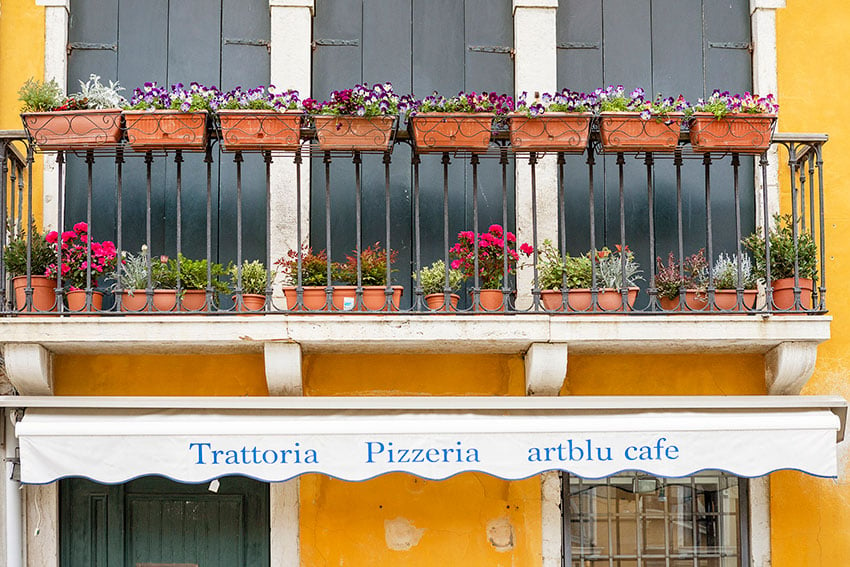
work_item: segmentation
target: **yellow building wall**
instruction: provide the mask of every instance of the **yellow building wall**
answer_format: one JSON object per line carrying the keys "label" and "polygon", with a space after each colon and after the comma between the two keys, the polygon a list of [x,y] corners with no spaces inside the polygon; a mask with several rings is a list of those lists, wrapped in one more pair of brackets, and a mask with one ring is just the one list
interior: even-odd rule
{"label": "yellow building wall", "polygon": [[[36,5],[35,0],[3,0],[0,4],[0,130],[22,130],[18,89],[30,76],[41,80],[44,75],[44,8]],[[41,227],[42,203],[42,195],[41,158],[36,158],[37,166],[33,172],[33,215]],[[23,144],[15,144],[25,155],[26,150]],[[27,215],[25,207],[23,214]]]}
{"label": "yellow building wall", "polygon": [[[803,393],[813,395],[840,395],[850,400],[850,327],[847,322],[850,311],[850,296],[839,283],[850,276],[850,254],[840,246],[850,233],[850,143],[844,99],[850,90],[850,52],[847,41],[847,30],[850,23],[850,5],[844,0],[788,0],[786,7],[777,14],[778,97],[781,106],[779,127],[780,131],[829,133],[830,140],[824,147],[826,201],[827,305],[832,316],[831,339],[819,347],[816,370]],[[771,476],[771,499],[773,567],[797,567],[803,565],[833,566],[850,564],[850,487],[847,440],[839,448],[839,481],[815,478],[795,472],[777,473]],[[784,209],[789,210],[787,184],[783,187]]]}

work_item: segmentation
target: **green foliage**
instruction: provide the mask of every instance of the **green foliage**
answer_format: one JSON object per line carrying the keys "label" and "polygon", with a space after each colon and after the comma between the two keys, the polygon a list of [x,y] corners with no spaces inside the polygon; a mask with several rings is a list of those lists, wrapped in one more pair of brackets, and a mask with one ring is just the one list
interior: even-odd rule
{"label": "green foliage", "polygon": [[[301,250],[301,285],[306,286],[328,286],[327,271],[328,256],[325,250],[313,254],[311,247],[304,245]],[[290,250],[285,258],[280,259],[274,264],[281,267],[281,271],[286,285],[294,286],[298,284],[298,250]],[[339,263],[331,262],[331,275],[332,279],[339,271]]]}
{"label": "green foliage", "polygon": [[712,269],[712,282],[715,288],[720,289],[737,289],[740,282],[742,289],[755,289],[759,279],[756,274],[749,256],[745,254],[741,255],[740,260],[741,276],[740,281],[738,276],[738,259],[737,255],[731,256],[725,253],[721,253],[718,257]]}
{"label": "green foliage", "polygon": [[52,111],[62,104],[64,100],[64,95],[62,89],[55,79],[45,82],[29,78],[18,91],[19,96],[19,100],[23,102],[21,112],[41,112]]}
{"label": "green foliage", "polygon": [[635,260],[633,252],[627,246],[623,248],[618,244],[613,251],[606,247],[588,254],[595,258],[597,283],[599,287],[616,289],[633,286],[641,279],[639,266]]}
{"label": "green foliage", "polygon": [[657,269],[654,282],[659,298],[674,299],[678,298],[682,289],[695,289],[704,291],[708,284],[707,263],[704,249],[700,249],[697,253],[687,256],[680,265],[676,260],[672,252],[668,254],[667,264],[663,263],[659,256],[656,260]]}
{"label": "green foliage", "polygon": [[[377,242],[362,250],[360,254],[360,269],[362,286],[387,286],[387,263],[388,255],[386,250],[381,247],[381,243]],[[346,256],[346,261],[339,268],[337,276],[342,283],[352,285],[357,285],[357,258],[356,251],[352,251],[352,255]],[[397,251],[392,250],[389,254],[389,260],[390,266],[396,261]]]}
{"label": "green foliage", "polygon": [[[817,247],[812,235],[798,227],[796,243],[794,237],[794,227],[791,215],[783,215],[775,214],[774,219],[774,227],[769,231],[770,255],[770,275],[772,280],[794,277],[795,272],[794,268],[796,259],[800,278],[817,279]],[[757,278],[766,278],[766,247],[763,233],[755,232],[741,242],[752,252],[755,262],[755,274]]]}
{"label": "green foliage", "polygon": [[[129,291],[146,289],[148,284],[148,267],[147,246],[143,245],[138,255],[131,254],[124,251],[121,252],[121,259],[115,270],[108,276],[115,281],[113,288],[119,287]],[[153,275],[153,268],[152,271],[151,284],[153,289],[159,288],[159,283]]]}
{"label": "green foliage", "polygon": [[538,252],[538,277],[539,285],[542,290],[551,290],[585,288],[591,288],[591,262],[589,256],[585,255],[575,257],[568,255],[564,258],[553,245],[551,241],[547,239],[542,244]]}
{"label": "green foliage", "polygon": [[80,81],[81,91],[71,96],[78,100],[86,100],[88,109],[106,109],[119,108],[127,103],[126,99],[118,93],[124,89],[118,82],[109,81],[109,85],[104,85],[100,83],[100,76],[91,73],[89,80],[85,82]]}
{"label": "green foliage", "polygon": [[[27,232],[22,228],[13,234],[3,251],[3,259],[7,272],[13,277],[26,275],[27,257]],[[56,263],[56,252],[54,247],[47,242],[44,234],[39,232],[34,222],[30,228],[29,233],[31,237],[31,249],[30,253],[31,263],[31,275],[45,275],[49,266]],[[7,226],[7,232],[12,233],[11,229]]]}
{"label": "green foliage", "polygon": [[[258,294],[262,295],[266,293],[267,281],[267,271],[265,266],[261,261],[250,261],[243,261],[241,274],[242,280],[242,291],[246,294]],[[233,288],[235,288],[238,276],[237,270],[238,266],[234,265],[229,267],[229,273],[232,279]]]}
{"label": "green foliage", "polygon": [[[425,295],[432,294],[444,293],[444,288],[446,284],[446,263],[442,260],[437,260],[427,267],[421,269],[421,277],[420,284]],[[449,281],[448,286],[451,291],[455,291],[459,289],[466,277],[462,271],[457,269],[449,269]],[[415,271],[412,275],[414,282],[418,279]]]}
{"label": "green foliage", "polygon": [[[164,287],[176,287],[179,275],[181,290],[205,290],[207,286],[207,279],[208,263],[206,259],[198,260],[193,260],[179,254],[177,259],[171,258],[164,262],[160,262],[160,266],[154,270],[154,274]],[[228,286],[218,278],[227,274],[225,270],[219,263],[211,263],[209,267],[211,280],[210,285],[215,292],[228,293]]]}

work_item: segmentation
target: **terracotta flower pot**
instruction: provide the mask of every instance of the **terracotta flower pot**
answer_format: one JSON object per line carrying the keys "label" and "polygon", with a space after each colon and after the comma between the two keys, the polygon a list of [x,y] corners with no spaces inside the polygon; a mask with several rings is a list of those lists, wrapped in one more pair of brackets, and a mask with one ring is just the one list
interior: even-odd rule
{"label": "terracotta flower pot", "polygon": [[127,290],[122,292],[121,303],[121,311],[128,312],[140,312],[142,311],[154,313],[159,312],[170,312],[175,310],[176,304],[176,290],[158,289],[153,291],[152,305],[149,309],[147,306],[147,292],[145,289],[133,290],[132,296]]}
{"label": "terracotta flower pot", "polygon": [[99,291],[91,291],[91,305],[87,307],[87,292],[84,290],[70,290],[65,292],[65,297],[68,310],[72,312],[85,312],[90,313],[102,310],[103,293]]}
{"label": "terracotta flower pot", "polygon": [[83,110],[29,113],[22,114],[23,123],[29,135],[41,150],[54,150],[92,148],[117,145],[121,139],[121,109],[103,109],[101,110]]}
{"label": "terracotta flower pot", "polygon": [[443,293],[437,293],[433,294],[428,294],[424,296],[424,301],[429,310],[448,312],[457,310],[457,306],[460,298],[457,294],[452,293],[449,297],[449,303],[446,307],[445,297]]}
{"label": "terracotta flower pot", "polygon": [[727,311],[750,310],[754,308],[758,295],[758,291],[754,289],[750,290],[743,290],[742,304],[739,308],[737,290],[731,289],[719,289],[714,291],[714,306],[712,306],[712,311]]}
{"label": "terracotta flower pot", "polygon": [[760,154],[769,148],[776,119],[776,115],[768,114],[731,114],[719,119],[710,113],[695,113],[690,123],[690,139],[693,150],[697,152],[732,152]]}
{"label": "terracotta flower pot", "polygon": [[385,286],[363,286],[362,302],[363,306],[357,306],[356,286],[343,285],[345,286],[334,286],[334,293],[333,300],[334,306],[337,310],[348,311],[397,311],[403,291],[403,286],[392,286],[391,306],[388,306],[386,301]]}
{"label": "terracotta flower pot", "polygon": [[238,312],[246,315],[260,315],[264,312],[266,296],[263,294],[253,294],[243,293],[241,305],[239,302],[237,294],[232,296]]}
{"label": "terracotta flower pot", "polygon": [[320,149],[325,150],[366,151],[370,150],[385,151],[391,149],[393,128],[396,120],[395,116],[375,116],[371,117],[351,116],[315,115],[313,119],[319,143]]}
{"label": "terracotta flower pot", "polygon": [[708,312],[707,295],[702,291],[695,289],[685,289],[685,296],[683,303],[680,297],[672,298],[660,297],[659,301],[661,308],[666,311],[676,312],[681,314]]}
{"label": "terracotta flower pot", "polygon": [[773,289],[773,302],[776,309],[796,311],[803,310],[807,310],[812,308],[812,294],[814,286],[813,280],[808,278],[799,278],[800,298],[800,306],[796,306],[794,290],[794,277],[774,280],[770,283]]}
{"label": "terracotta flower pot", "polygon": [[576,113],[555,112],[543,114],[534,118],[519,114],[510,115],[510,136],[511,146],[514,151],[547,151],[582,152],[587,149],[592,113]]}
{"label": "terracotta flower pot", "polygon": [[[623,312],[622,296],[619,290],[611,288],[600,288],[597,293],[597,302],[598,306],[594,307],[592,300],[592,290],[585,288],[569,289],[568,302],[568,307],[571,312],[584,312],[588,314],[597,314],[607,312]],[[627,310],[631,310],[636,300],[639,289],[638,287],[629,287],[627,295]],[[560,309],[560,291],[554,291],[558,294],[557,301],[557,305]]]}
{"label": "terracotta flower pot", "polygon": [[141,151],[169,149],[204,150],[207,143],[207,111],[193,112],[183,112],[171,110],[160,110],[156,111],[124,111],[128,144],[136,151]]}
{"label": "terracotta flower pot", "polygon": [[671,113],[664,117],[652,117],[647,120],[642,119],[638,113],[624,112],[602,112],[599,121],[600,132],[603,148],[607,151],[617,152],[624,151],[645,151],[658,152],[673,151],[678,143],[682,113]]}
{"label": "terracotta flower pot", "polygon": [[206,304],[206,290],[183,290],[180,307],[180,311],[208,311]]}
{"label": "terracotta flower pot", "polygon": [[55,289],[58,281],[47,277],[31,275],[32,299],[30,308],[26,309],[26,290],[27,280],[26,276],[19,276],[12,278],[13,291],[15,300],[15,306],[18,311],[24,311],[35,314],[43,311],[45,312],[56,311],[56,302]]}
{"label": "terracotta flower pot", "polygon": [[221,143],[224,151],[259,150],[286,150],[293,151],[300,148],[300,134],[301,120],[303,113],[299,111],[279,112],[268,110],[218,110],[217,114],[219,118],[222,135]]}
{"label": "terracotta flower pot", "polygon": [[297,296],[296,287],[292,286],[287,286],[283,288],[287,309],[299,311],[328,311],[326,304],[326,288],[323,286],[303,286],[302,301],[303,307],[296,306]]}
{"label": "terracotta flower pot", "polygon": [[506,310],[503,299],[503,292],[499,289],[480,289],[479,304],[480,302],[479,311],[492,312],[505,312]]}
{"label": "terracotta flower pot", "polygon": [[488,149],[491,136],[492,124],[496,114],[490,113],[450,113],[429,112],[417,114],[411,117],[410,124],[416,149],[420,153],[452,151],[468,151],[482,153]]}

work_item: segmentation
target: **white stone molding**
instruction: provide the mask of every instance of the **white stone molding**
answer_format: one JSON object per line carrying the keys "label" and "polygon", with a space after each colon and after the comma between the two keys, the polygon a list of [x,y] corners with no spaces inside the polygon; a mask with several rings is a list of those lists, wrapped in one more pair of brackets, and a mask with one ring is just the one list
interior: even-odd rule
{"label": "white stone molding", "polygon": [[772,395],[798,395],[813,373],[817,354],[817,344],[808,342],[782,342],[765,354],[765,379],[768,393]]}
{"label": "white stone molding", "polygon": [[751,567],[771,567],[771,529],[770,506],[770,485],[769,476],[749,479],[749,509],[750,519],[749,534]]}
{"label": "white stone molding", "polygon": [[[515,94],[527,92],[532,98],[535,92],[554,92],[557,88],[556,14],[558,4],[557,0],[513,0],[514,26],[514,56]],[[537,246],[547,239],[558,242],[557,167],[555,156],[546,156],[538,161],[535,174],[536,180]],[[530,167],[517,167],[515,174],[515,209],[518,241],[534,244],[532,218],[533,210]],[[517,306],[524,309],[531,304],[531,290],[533,283],[533,269],[529,266],[517,269]],[[517,157],[518,162],[527,157]]]}
{"label": "white stone molding", "polygon": [[[525,361],[526,394],[530,396],[558,396],[566,375],[568,349],[566,344],[533,343],[525,354]],[[540,475],[541,493],[542,567],[559,567],[561,563],[562,543],[561,472],[547,472]]]}
{"label": "white stone molding", "polygon": [[299,396],[303,394],[301,364],[302,360],[300,344],[291,342],[264,342],[265,372],[270,396]]}
{"label": "white stone molding", "polygon": [[[753,91],[761,95],[772,93],[779,97],[777,71],[776,10],[785,8],[786,0],[750,0],[751,34],[753,49]],[[767,186],[767,203],[764,202],[763,192],[764,182],[758,162],[755,173],[756,203],[756,226],[763,226],[765,206],[767,208],[768,218],[779,211],[779,152],[773,148],[768,151]]]}
{"label": "white stone molding", "polygon": [[28,485],[24,487],[25,497],[25,517],[26,551],[26,567],[59,567],[59,497],[58,482],[45,485]]}
{"label": "white stone molding", "polygon": [[533,343],[525,354],[525,371],[526,393],[531,396],[558,396],[565,379],[567,369],[568,347],[566,343]]}
{"label": "white stone molding", "polygon": [[299,530],[300,486],[300,480],[296,478],[285,482],[271,483],[270,488],[270,556],[272,565],[278,565],[295,566],[300,565],[300,534]]}
{"label": "white stone molding", "polygon": [[[35,5],[44,7],[45,29],[44,46],[45,50],[44,61],[44,81],[55,79],[65,93],[67,82],[67,50],[70,0],[36,0]],[[58,193],[59,175],[55,152],[48,152],[43,154],[43,194],[42,198],[44,227],[55,229],[58,212]]]}
{"label": "white stone molding", "polygon": [[6,344],[3,348],[3,354],[7,377],[20,395],[53,395],[53,354],[39,344]]}
{"label": "white stone molding", "polygon": [[[271,24],[270,47],[270,83],[281,89],[297,89],[303,99],[311,95],[312,63],[312,17],[314,13],[314,0],[269,0]],[[282,157],[273,162],[270,169],[271,197],[270,203],[271,237],[270,255],[273,262],[286,255],[288,251],[299,247],[298,229],[297,174],[296,166],[290,157]],[[301,228],[300,243],[309,242],[310,208],[310,174],[309,159],[304,159],[301,169]],[[272,299],[278,307],[284,306],[280,279],[274,284],[275,293]]]}

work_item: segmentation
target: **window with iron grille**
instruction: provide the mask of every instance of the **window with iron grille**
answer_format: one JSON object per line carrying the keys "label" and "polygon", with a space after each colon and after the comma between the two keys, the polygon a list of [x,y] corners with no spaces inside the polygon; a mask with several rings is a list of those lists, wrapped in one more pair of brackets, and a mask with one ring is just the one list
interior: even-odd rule
{"label": "window with iron grille", "polygon": [[689,477],[673,479],[658,478],[640,473],[629,473],[596,480],[587,480],[570,476],[564,483],[565,546],[569,557],[565,564],[574,567],[745,567],[749,564],[746,551],[746,480],[718,472],[708,472]]}

